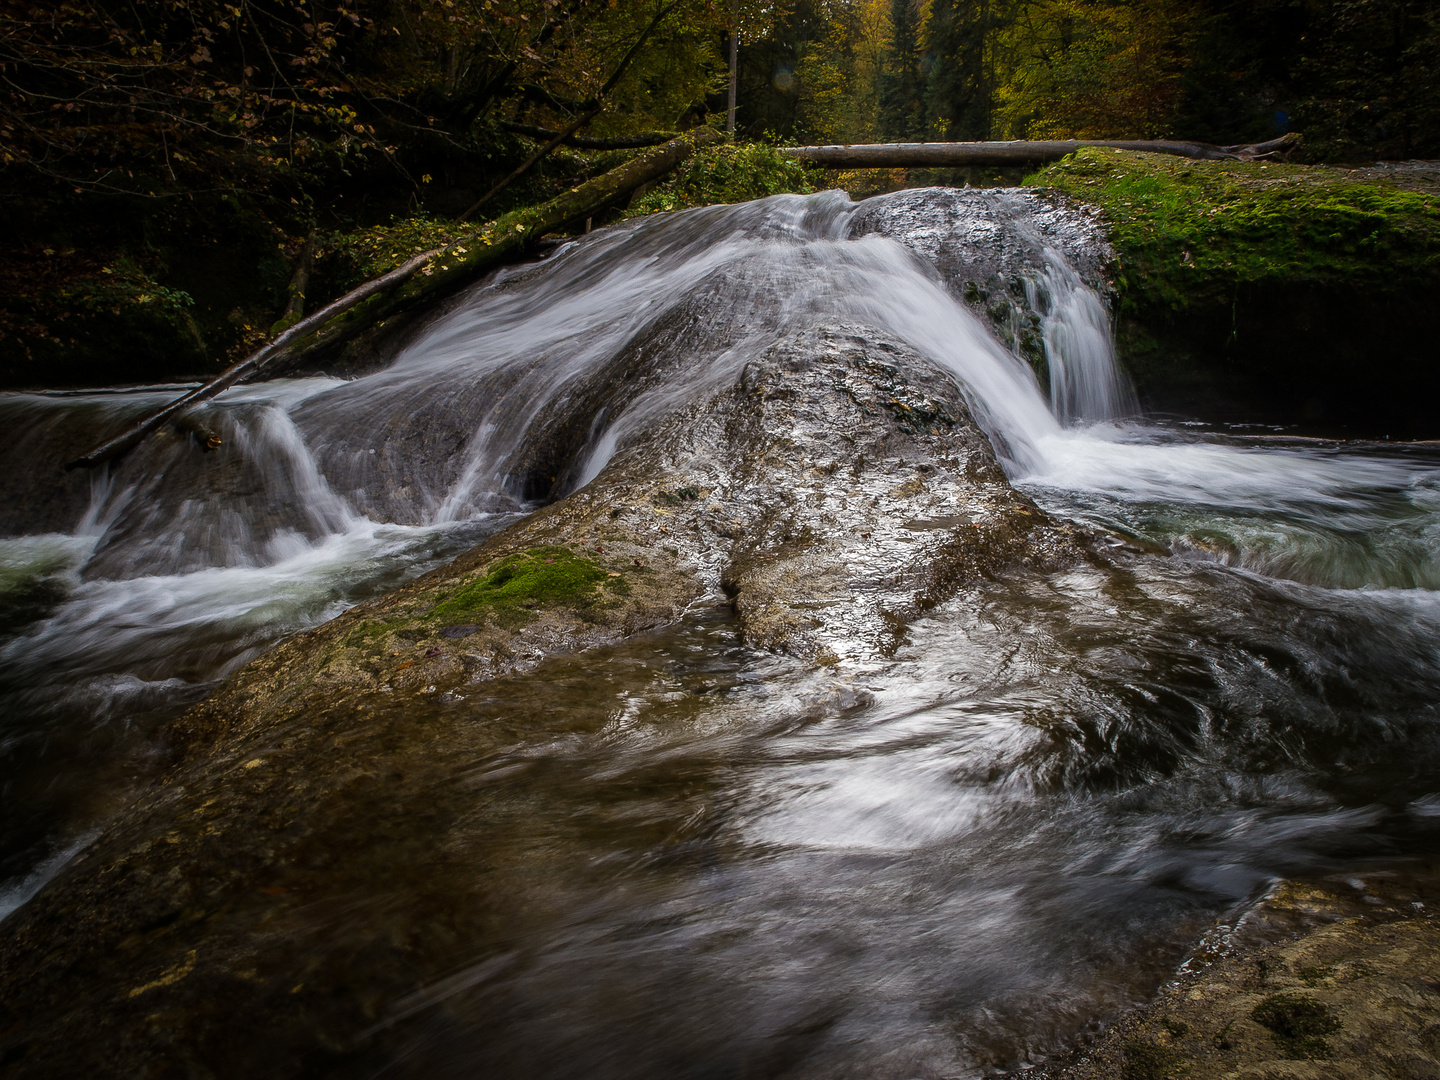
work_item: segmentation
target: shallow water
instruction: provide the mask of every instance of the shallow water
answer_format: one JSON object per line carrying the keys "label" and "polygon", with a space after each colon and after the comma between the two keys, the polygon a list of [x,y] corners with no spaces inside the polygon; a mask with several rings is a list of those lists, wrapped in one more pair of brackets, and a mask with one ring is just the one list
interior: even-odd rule
{"label": "shallow water", "polygon": [[[427,938],[412,909],[444,926],[445,961],[410,960],[428,975],[414,991],[389,1000],[372,1034],[385,1036],[383,1058],[405,1075],[657,1075],[970,1076],[1042,1059],[1163,982],[1204,930],[1282,875],[1367,875],[1440,854],[1433,796],[1437,758],[1435,641],[1440,607],[1409,592],[1357,599],[1294,584],[1257,592],[1221,566],[1204,572],[1148,560],[1132,572],[1083,571],[963,595],[921,627],[892,662],[838,678],[741,647],[721,611],[596,656],[555,659],[533,677],[505,679],[439,709],[424,722],[472,730],[414,789],[413,806],[448,822],[438,836],[427,833],[384,891],[359,887],[326,901],[401,941]],[[435,889],[466,901],[436,910]]]}
{"label": "shallow water", "polygon": [[[1110,359],[1102,306],[1075,269],[1092,237],[1017,193],[908,193],[855,208],[832,194],[700,211],[609,230],[481,287],[380,373],[360,380],[295,379],[229,392],[203,411],[225,442],[213,456],[169,432],[107,477],[56,480],[37,468],[166,395],[0,396],[12,442],[3,459],[21,494],[3,512],[0,575],[0,918],[22,904],[149,771],[157,727],[268,646],[461,552],[542,500],[592,480],[624,440],[669,409],[733,378],[783,332],[810,325],[878,326],[959,379],[1013,481],[1051,511],[1116,534],[1149,555],[967,591],[919,622],[897,654],[829,673],[743,647],[721,609],[607,651],[549,659],[535,675],[503,679],[436,708],[431,721],[466,733],[390,829],[431,846],[434,808],[446,808],[446,877],[343,886],[357,933],[426,920],[427,891],[443,890],[456,911],[446,970],[384,1008],[374,1037],[394,1072],[407,1075],[968,1076],[1040,1059],[1154,990],[1208,925],[1282,875],[1367,874],[1439,855],[1440,749],[1440,448],[1201,433],[1134,419]],[[1050,392],[966,309],[953,256],[995,237],[1034,307],[1049,354]],[[296,942],[297,966],[333,947],[323,928]]]}

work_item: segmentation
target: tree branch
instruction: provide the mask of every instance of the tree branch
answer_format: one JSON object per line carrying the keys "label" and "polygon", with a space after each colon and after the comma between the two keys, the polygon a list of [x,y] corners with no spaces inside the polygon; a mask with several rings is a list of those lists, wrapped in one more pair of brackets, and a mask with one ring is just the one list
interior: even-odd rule
{"label": "tree branch", "polygon": [[586,110],[573,120],[562,132],[558,132],[540,149],[483,195],[457,219],[464,222],[479,208],[529,170],[602,110],[604,98],[618,83],[650,36],[667,15],[677,7],[681,0],[673,0],[670,4],[661,8],[624,55],[620,62],[592,100],[587,105]]}

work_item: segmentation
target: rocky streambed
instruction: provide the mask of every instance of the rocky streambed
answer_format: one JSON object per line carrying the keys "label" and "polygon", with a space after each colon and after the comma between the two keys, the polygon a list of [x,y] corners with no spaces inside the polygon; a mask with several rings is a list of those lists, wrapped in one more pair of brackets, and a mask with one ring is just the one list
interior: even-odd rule
{"label": "rocky streambed", "polygon": [[[1424,1075],[1431,997],[1424,867],[1434,852],[1437,531],[1440,464],[1429,451],[1186,434],[1124,421],[1123,382],[1096,343],[1097,233],[1084,215],[1030,195],[936,192],[849,206],[831,196],[783,199],[627,225],[484,287],[421,333],[391,365],[352,382],[304,381],[213,405],[222,450],[162,441],[62,512],[6,556],[50,548],[26,572],[50,589],[7,640],[10,763],[110,785],[109,802],[52,814],[49,881],[0,924],[0,1039],[15,1075],[989,1075],[1043,1062],[1086,1075],[1164,1076],[1185,1068],[1285,1076],[1325,1067]],[[29,447],[77,435],[38,402],[7,402]],[[148,762],[121,778],[95,764],[94,731],[130,725],[122,760]],[[1085,1050],[1087,1038],[1154,994],[1185,963],[1186,980]],[[1403,1055],[1375,1033],[1394,1021]]]}
{"label": "rocky streambed", "polygon": [[[737,383],[666,418],[615,457],[597,480],[445,566],[269,651],[172,724],[166,738],[179,760],[42,894],[9,921],[3,975],[12,1021],[25,1036],[17,1062],[37,1074],[112,1068],[120,1052],[127,1071],[188,1066],[237,1076],[362,1061],[393,1038],[394,1005],[446,975],[454,953],[479,949],[489,928],[463,903],[480,880],[464,881],[486,858],[487,838],[440,780],[496,736],[480,731],[466,700],[488,696],[490,682],[542,683],[555,658],[672,624],[699,605],[728,608],[745,645],[794,655],[820,668],[816,691],[839,701],[860,698],[851,670],[895,653],[913,620],[963,587],[1004,573],[1052,571],[1088,558],[1104,543],[1055,521],[1009,485],[956,386],[911,350],[867,328],[842,326],[784,339],[743,367]],[[391,880],[384,930],[361,917],[319,970],[300,975],[289,967],[309,912],[379,878]],[[526,687],[530,709],[554,709],[543,686]],[[251,1034],[217,1060],[215,1046],[243,1029]]]}

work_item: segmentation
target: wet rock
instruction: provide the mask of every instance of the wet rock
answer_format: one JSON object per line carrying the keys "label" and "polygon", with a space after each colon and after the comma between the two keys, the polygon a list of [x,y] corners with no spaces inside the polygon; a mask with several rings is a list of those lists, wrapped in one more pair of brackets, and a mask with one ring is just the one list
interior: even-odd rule
{"label": "wet rock", "polygon": [[1026,306],[1025,282],[1042,276],[1047,264],[1046,252],[1059,252],[1093,288],[1106,289],[1114,253],[1097,210],[1050,191],[1021,189],[999,191],[945,188],[908,191],[864,203],[853,221],[853,234],[874,232],[904,243],[936,268],[952,293],[999,326],[1010,324],[1012,305]]}
{"label": "wet rock", "polygon": [[1223,936],[1218,949],[1206,955],[1207,942],[1153,1003],[1122,1018],[1076,1060],[1023,1074],[1041,1080],[1162,1080],[1173,1077],[1205,1077],[1217,1080],[1359,1080],[1385,1076],[1413,1080],[1440,1076],[1440,929],[1420,895],[1433,893],[1433,882],[1391,878],[1373,882],[1283,883]]}
{"label": "wet rock", "polygon": [[462,639],[472,635],[481,628],[476,624],[460,624],[442,628],[439,632],[441,637],[452,639]]}
{"label": "wet rock", "polygon": [[[502,532],[463,557],[264,654],[172,725],[173,769],[7,924],[0,952],[0,999],[13,1018],[2,1038],[12,1076],[51,1076],[87,1073],[298,1076],[353,1071],[362,1048],[385,1038],[384,1008],[445,971],[457,938],[483,915],[483,898],[473,897],[475,849],[455,841],[467,814],[452,778],[487,745],[508,735],[445,708],[507,677],[521,676],[557,655],[601,646],[678,619],[694,604],[732,603],[745,642],[843,672],[861,670],[895,650],[913,620],[973,581],[1058,568],[1086,557],[1085,539],[1009,487],[957,384],[912,351],[864,326],[829,326],[784,336],[729,384],[630,435],[595,482]],[[363,919],[335,906],[361,882],[381,906]],[[381,881],[402,874],[407,901],[386,909]],[[328,944],[296,970],[295,942],[320,935]],[[266,1046],[236,1043],[235,1031],[269,1031]],[[830,696],[841,709],[860,692],[842,685]],[[541,714],[548,684],[533,687]]]}

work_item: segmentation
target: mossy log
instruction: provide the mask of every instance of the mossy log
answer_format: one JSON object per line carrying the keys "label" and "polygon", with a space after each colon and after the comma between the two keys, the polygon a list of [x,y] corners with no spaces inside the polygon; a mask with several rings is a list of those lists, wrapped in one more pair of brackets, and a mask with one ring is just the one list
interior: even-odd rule
{"label": "mossy log", "polygon": [[461,232],[447,244],[422,253],[289,326],[260,349],[210,381],[178,399],[83,456],[67,464],[65,469],[92,468],[126,453],[154,431],[185,410],[263,372],[288,367],[352,339],[370,327],[405,310],[438,299],[489,270],[512,260],[534,245],[543,234],[583,221],[638,187],[669,172],[697,148],[724,140],[711,128],[697,128],[539,206],[515,211],[483,226]]}
{"label": "mossy log", "polygon": [[1058,161],[1084,147],[1101,147],[1176,155],[1194,159],[1255,161],[1277,158],[1298,148],[1302,140],[1294,133],[1268,142],[1224,147],[1200,142],[1159,140],[1073,140],[833,145],[780,148],[779,153],[805,162],[832,168],[971,167],[1031,166]]}

